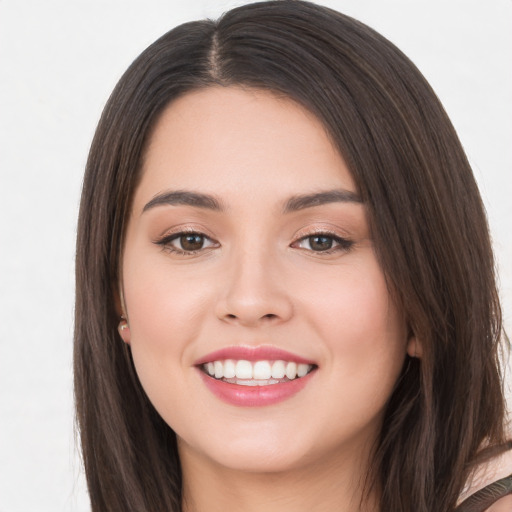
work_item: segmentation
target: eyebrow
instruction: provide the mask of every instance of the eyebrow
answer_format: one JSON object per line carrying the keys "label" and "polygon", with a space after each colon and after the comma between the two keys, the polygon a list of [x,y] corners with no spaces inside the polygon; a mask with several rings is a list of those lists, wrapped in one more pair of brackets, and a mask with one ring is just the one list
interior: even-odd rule
{"label": "eyebrow", "polygon": [[342,202],[343,203],[353,203],[362,204],[361,198],[354,192],[347,190],[341,189],[339,190],[332,190],[309,194],[293,196],[286,202],[283,213],[288,213],[313,207],[320,206],[325,204]]}
{"label": "eyebrow", "polygon": [[[142,213],[158,206],[169,205],[180,205],[191,206],[221,212],[225,210],[220,200],[211,195],[184,190],[162,192],[153,197],[143,208]],[[361,204],[362,201],[356,193],[348,190],[340,189],[342,190],[331,190],[308,194],[293,196],[286,202],[283,211],[284,214],[309,208],[331,203],[344,202]]]}
{"label": "eyebrow", "polygon": [[184,205],[207,209],[215,211],[223,211],[224,209],[219,200],[210,195],[184,190],[180,190],[176,191],[172,191],[164,192],[155,196],[144,206],[142,213],[155,207],[165,205]]}

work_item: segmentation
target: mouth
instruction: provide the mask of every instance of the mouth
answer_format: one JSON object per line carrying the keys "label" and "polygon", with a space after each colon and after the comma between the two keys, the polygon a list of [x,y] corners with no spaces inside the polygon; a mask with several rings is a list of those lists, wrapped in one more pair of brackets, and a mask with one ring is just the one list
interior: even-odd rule
{"label": "mouth", "polygon": [[209,390],[223,402],[240,407],[269,406],[291,398],[310,384],[317,373],[318,365],[312,361],[286,351],[270,346],[249,347],[245,346],[231,346],[212,353],[195,362],[196,367],[203,382]]}
{"label": "mouth", "polygon": [[231,359],[210,361],[199,366],[200,370],[209,376],[217,380],[232,384],[244,386],[266,386],[280,384],[303,378],[315,369],[317,365],[283,360],[262,360],[252,361],[241,359],[237,360]]}

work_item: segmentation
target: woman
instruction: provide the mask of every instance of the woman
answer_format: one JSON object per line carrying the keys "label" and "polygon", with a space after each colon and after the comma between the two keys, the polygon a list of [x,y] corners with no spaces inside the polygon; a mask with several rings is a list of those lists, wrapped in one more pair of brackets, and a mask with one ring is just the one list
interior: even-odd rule
{"label": "woman", "polygon": [[[92,510],[269,510],[454,511],[474,471],[504,449],[504,404],[498,360],[501,320],[486,220],[478,191],[459,141],[434,93],[410,61],[383,37],[353,19],[309,3],[287,0],[252,4],[228,12],[220,20],[189,23],[172,30],[148,48],[124,74],[108,102],[93,141],[85,177],[78,230],[75,377],[77,412]],[[463,503],[459,510],[484,510],[507,492],[508,479]]]}

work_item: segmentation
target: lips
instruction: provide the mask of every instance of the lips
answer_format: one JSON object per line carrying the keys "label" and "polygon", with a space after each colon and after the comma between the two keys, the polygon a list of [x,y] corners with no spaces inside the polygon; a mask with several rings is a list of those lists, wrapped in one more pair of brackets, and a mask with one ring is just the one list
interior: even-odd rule
{"label": "lips", "polygon": [[252,347],[235,346],[227,348],[211,353],[200,359],[195,363],[205,384],[211,392],[223,401],[233,405],[242,406],[260,406],[271,405],[290,398],[301,390],[309,382],[317,367],[314,362],[283,350],[268,346]]}

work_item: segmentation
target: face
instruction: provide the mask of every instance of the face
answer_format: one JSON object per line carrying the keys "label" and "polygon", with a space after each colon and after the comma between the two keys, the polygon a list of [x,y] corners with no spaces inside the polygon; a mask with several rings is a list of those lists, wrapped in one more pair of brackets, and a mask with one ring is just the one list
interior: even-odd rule
{"label": "face", "polygon": [[365,211],[347,167],[317,119],[294,102],[261,91],[214,87],[187,94],[174,102],[163,113],[150,140],[128,224],[122,267],[122,287],[128,326],[121,334],[130,345],[139,379],[156,409],[177,435],[181,460],[194,456],[227,468],[256,471],[282,471],[361,451],[373,441],[379,430],[384,408],[403,365],[407,343],[404,317],[392,302],[375,255]]}

